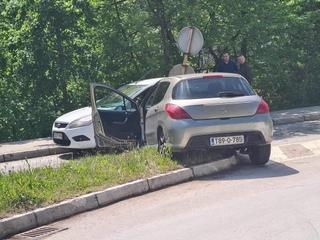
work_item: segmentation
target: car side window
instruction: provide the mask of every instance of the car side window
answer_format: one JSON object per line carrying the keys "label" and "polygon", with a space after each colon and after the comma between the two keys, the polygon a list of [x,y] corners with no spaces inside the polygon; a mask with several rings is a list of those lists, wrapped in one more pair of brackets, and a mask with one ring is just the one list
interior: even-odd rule
{"label": "car side window", "polygon": [[157,91],[157,87],[151,94],[148,98],[145,105],[145,108],[150,108],[152,105],[155,95]]}
{"label": "car side window", "polygon": [[149,93],[151,89],[152,88],[147,88],[149,89],[145,90],[137,96],[134,98],[134,100],[138,106],[140,105],[147,96]]}
{"label": "car side window", "polygon": [[133,103],[127,99],[125,98],[124,97],[124,101],[125,105],[124,103],[125,107],[125,110],[128,112],[135,112],[137,110]]}
{"label": "car side window", "polygon": [[153,106],[157,104],[162,101],[163,97],[164,97],[167,90],[170,84],[170,82],[161,82],[158,87],[155,91],[153,95],[154,95],[152,100],[152,104],[149,106]]}

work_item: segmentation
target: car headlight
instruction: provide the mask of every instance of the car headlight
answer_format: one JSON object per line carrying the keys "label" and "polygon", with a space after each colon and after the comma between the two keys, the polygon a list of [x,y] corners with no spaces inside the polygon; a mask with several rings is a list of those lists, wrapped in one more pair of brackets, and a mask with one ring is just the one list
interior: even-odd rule
{"label": "car headlight", "polygon": [[82,118],[78,119],[74,121],[69,124],[69,128],[74,128],[86,126],[90,125],[92,122],[92,117],[90,114],[89,116]]}

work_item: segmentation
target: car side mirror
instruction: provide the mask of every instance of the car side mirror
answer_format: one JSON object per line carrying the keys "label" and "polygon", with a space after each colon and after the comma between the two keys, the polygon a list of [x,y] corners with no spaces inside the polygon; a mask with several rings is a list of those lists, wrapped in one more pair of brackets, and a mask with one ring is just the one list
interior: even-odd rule
{"label": "car side mirror", "polygon": [[137,97],[135,101],[138,106],[142,103],[142,99],[139,97]]}

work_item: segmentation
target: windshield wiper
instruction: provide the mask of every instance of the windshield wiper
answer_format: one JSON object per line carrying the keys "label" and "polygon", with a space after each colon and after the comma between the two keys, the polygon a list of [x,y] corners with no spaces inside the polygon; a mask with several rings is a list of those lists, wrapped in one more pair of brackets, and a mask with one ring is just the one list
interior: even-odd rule
{"label": "windshield wiper", "polygon": [[218,95],[220,97],[235,97],[244,96],[244,93],[235,91],[227,91],[223,92],[219,92]]}

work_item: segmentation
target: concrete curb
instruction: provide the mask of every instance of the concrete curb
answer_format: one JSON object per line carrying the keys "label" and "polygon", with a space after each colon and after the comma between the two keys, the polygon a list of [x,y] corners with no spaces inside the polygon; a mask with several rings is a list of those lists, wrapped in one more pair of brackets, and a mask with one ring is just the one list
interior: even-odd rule
{"label": "concrete curb", "polygon": [[320,118],[320,113],[318,112],[314,112],[316,113],[309,113],[304,115],[304,121],[312,121],[319,120]]}
{"label": "concrete curb", "polygon": [[13,235],[19,232],[27,231],[27,230],[38,227],[37,226],[37,220],[35,215],[34,212],[28,212],[28,213],[17,215],[12,217],[8,219],[4,219],[4,221],[0,221],[0,239],[4,239],[5,237]]}
{"label": "concrete curb", "polygon": [[166,187],[172,185],[188,181],[194,177],[192,170],[189,168],[185,168],[183,169],[177,170],[169,173],[163,174],[153,177],[147,179],[149,186],[150,190],[152,191]]}
{"label": "concrete curb", "polygon": [[139,180],[129,183],[113,187],[110,188],[106,190],[96,194],[97,200],[100,207],[105,206],[112,203],[131,197],[143,194],[148,192],[149,188],[147,180],[143,179]]}
{"label": "concrete curb", "polygon": [[239,162],[238,158],[232,157],[225,159],[217,161],[218,162],[213,162],[192,167],[194,177],[197,178],[197,177],[201,177],[216,173],[229,169],[234,166],[238,164]]}
{"label": "concrete curb", "polygon": [[58,147],[54,147],[56,148],[50,148],[33,150],[29,151],[20,152],[3,154],[4,155],[0,155],[0,163],[2,162],[6,162],[20,160],[32,158],[40,157],[63,153],[70,152],[70,149],[66,149]]}
{"label": "concrete curb", "polygon": [[52,222],[63,219],[76,214],[94,209],[98,208],[99,207],[95,192],[94,194],[89,194],[69,200],[64,201],[58,204],[53,205],[48,207],[38,209],[34,211],[37,221],[37,225],[40,226],[45,225]]}
{"label": "concrete curb", "polygon": [[184,182],[232,168],[235,165],[239,162],[235,156],[230,158],[216,161],[209,163],[195,166],[191,168],[185,168],[156,176],[147,179],[143,179],[120,185],[112,187],[102,191],[93,193],[67,200],[57,204],[43,208],[37,209],[27,213],[0,220],[0,239],[1,239],[47,224],[66,218],[70,217],[76,214],[95,209],[123,200],[132,197],[140,195],[166,187]]}
{"label": "concrete curb", "polygon": [[310,121],[320,120],[320,112],[312,112],[314,113],[297,114],[293,114],[289,116],[278,117],[274,117],[272,118],[274,125],[279,125],[290,124],[299,122]]}
{"label": "concrete curb", "polygon": [[304,120],[304,116],[298,115],[297,116],[293,115],[294,116],[290,116],[281,118],[274,118],[273,121],[274,125],[279,125],[295,123],[299,122],[303,122]]}

